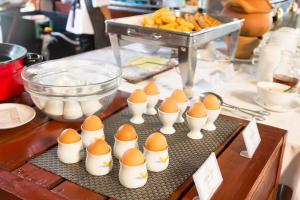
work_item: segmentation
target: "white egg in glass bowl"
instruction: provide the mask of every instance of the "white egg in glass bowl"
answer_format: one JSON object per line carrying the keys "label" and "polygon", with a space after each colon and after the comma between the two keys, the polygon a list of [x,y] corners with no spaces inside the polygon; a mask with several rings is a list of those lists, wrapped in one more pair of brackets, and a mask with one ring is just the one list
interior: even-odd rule
{"label": "white egg in glass bowl", "polygon": [[21,75],[23,80],[25,89],[30,95],[36,106],[43,112],[51,118],[58,121],[71,122],[79,122],[84,120],[87,116],[100,114],[103,111],[111,104],[120,83],[121,77],[121,71],[120,67],[109,63],[105,63],[97,61],[80,59],[60,59],[36,64],[24,69]]}

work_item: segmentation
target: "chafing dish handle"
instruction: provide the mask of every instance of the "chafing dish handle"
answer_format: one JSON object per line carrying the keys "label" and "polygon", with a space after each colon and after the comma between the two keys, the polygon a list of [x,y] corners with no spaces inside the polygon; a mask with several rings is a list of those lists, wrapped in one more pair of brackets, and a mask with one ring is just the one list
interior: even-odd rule
{"label": "chafing dish handle", "polygon": [[[141,33],[142,32],[138,32],[134,29],[130,28],[127,29],[127,34],[128,36],[139,37],[149,38],[149,35]],[[158,40],[162,38],[162,35],[158,33],[152,33],[150,37],[150,39]]]}

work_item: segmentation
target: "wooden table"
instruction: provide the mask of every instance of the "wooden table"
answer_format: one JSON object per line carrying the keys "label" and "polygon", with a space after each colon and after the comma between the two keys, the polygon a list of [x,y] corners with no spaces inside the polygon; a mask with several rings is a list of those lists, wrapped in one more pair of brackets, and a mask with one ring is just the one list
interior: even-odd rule
{"label": "wooden table", "polygon": [[[34,120],[27,124],[14,129],[0,131],[0,199],[8,200],[13,199],[48,200],[63,199],[78,200],[89,199],[87,200],[106,199],[110,198],[79,186],[59,176],[26,162],[32,158],[39,155],[57,144],[56,139],[64,128],[73,128],[79,130],[81,124],[77,123],[72,124],[57,122],[49,119],[45,115],[38,111]],[[252,159],[243,158],[238,154],[245,148],[243,143],[242,136],[239,131],[230,140],[228,144],[219,148],[216,153],[218,158],[218,162],[224,179],[223,183],[212,198],[225,200],[235,199],[275,199],[276,195],[284,146],[286,138],[286,131],[281,129],[259,124],[259,130],[262,141]],[[172,195],[169,199],[193,199],[197,194],[192,178],[188,178]],[[119,91],[110,107],[103,113],[99,116],[103,119],[127,106],[126,100],[129,94]],[[24,103],[33,106],[32,102],[26,93],[12,100],[14,102]],[[228,117],[232,119],[238,120],[245,126],[248,122],[244,120]]]}

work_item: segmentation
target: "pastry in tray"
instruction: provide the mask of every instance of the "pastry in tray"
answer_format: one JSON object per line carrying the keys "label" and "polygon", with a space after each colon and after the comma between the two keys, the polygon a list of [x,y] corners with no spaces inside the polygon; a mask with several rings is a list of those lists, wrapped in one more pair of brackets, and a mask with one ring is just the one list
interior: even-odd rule
{"label": "pastry in tray", "polygon": [[219,25],[222,23],[220,21],[206,14],[201,13],[197,12],[196,14],[187,13],[182,16],[183,17],[178,17],[168,8],[162,8],[154,12],[152,17],[144,17],[142,25],[145,27],[155,28],[174,31],[185,32],[199,31],[203,29],[208,28]]}

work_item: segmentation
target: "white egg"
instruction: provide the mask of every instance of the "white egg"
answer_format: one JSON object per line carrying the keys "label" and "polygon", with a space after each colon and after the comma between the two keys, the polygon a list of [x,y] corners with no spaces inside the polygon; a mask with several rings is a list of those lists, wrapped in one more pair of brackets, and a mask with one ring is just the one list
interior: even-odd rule
{"label": "white egg", "polygon": [[47,100],[44,99],[39,97],[33,96],[31,96],[32,100],[37,107],[42,110],[46,105],[47,104]]}
{"label": "white egg", "polygon": [[77,119],[81,117],[82,117],[83,114],[79,102],[75,101],[66,101],[64,105],[63,113],[63,117],[64,119],[68,119],[72,120],[73,119]]}
{"label": "white egg", "polygon": [[95,113],[100,110],[103,106],[101,103],[96,100],[89,100],[87,101],[82,101],[80,102],[82,110],[84,115],[89,116]]}
{"label": "white egg", "polygon": [[49,101],[48,101],[45,107],[45,110],[44,110],[47,114],[55,116],[61,116],[63,113],[63,101],[57,100],[51,100]]}

